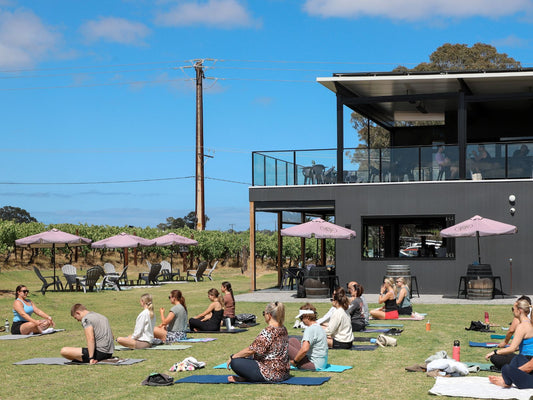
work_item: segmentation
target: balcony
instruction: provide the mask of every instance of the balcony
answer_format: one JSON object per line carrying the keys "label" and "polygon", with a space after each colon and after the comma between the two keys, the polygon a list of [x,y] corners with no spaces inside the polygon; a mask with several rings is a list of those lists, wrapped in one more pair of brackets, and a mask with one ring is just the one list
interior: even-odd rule
{"label": "balcony", "polygon": [[[395,147],[377,149],[355,148],[344,148],[343,153],[343,169],[341,177],[337,165],[337,149],[274,151],[252,152],[252,186],[263,186],[309,185],[343,183],[362,183],[459,180],[459,149],[457,145],[433,145],[429,146]],[[499,142],[469,143],[466,148],[466,179],[517,179],[532,178],[533,155],[528,154],[533,145],[533,141],[505,143]]]}

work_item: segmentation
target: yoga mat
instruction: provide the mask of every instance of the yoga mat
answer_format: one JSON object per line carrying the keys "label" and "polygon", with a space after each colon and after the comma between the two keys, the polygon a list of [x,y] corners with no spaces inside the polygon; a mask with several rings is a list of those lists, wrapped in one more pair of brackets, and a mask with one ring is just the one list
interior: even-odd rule
{"label": "yoga mat", "polygon": [[[354,368],[350,366],[335,365],[329,364],[325,368],[318,370],[312,370],[300,369],[295,367],[291,365],[291,370],[301,371],[308,372],[342,372],[349,369],[350,369]],[[213,367],[213,369],[226,369],[227,367],[226,363],[222,363]]]}
{"label": "yoga mat", "polygon": [[421,321],[425,319],[424,315],[419,317],[399,317],[398,320],[407,321],[405,320],[417,321]]}
{"label": "yoga mat", "polygon": [[492,334],[490,336],[491,339],[505,339],[506,335],[502,335]]}
{"label": "yoga mat", "polygon": [[24,339],[33,337],[37,337],[51,334],[53,333],[65,331],[65,329],[54,329],[53,331],[48,333],[42,334],[16,335],[9,334],[0,336],[0,340],[11,340]]}
{"label": "yoga mat", "polygon": [[[290,377],[288,380],[280,382],[237,382],[233,384],[278,384],[299,385],[312,386],[321,385],[330,380],[330,377]],[[177,380],[173,383],[188,383],[211,384],[228,384],[227,379],[229,375],[193,375]]]}
{"label": "yoga mat", "polygon": [[189,345],[165,345],[167,344],[154,346],[144,349],[133,349],[120,345],[116,344],[118,345],[115,345],[115,351],[139,350],[182,350],[187,349],[193,347]]}
{"label": "yoga mat", "polygon": [[[58,357],[60,358],[34,358],[17,362],[12,365],[35,365],[39,364],[54,365],[91,365],[87,363],[73,362],[68,360],[64,358]],[[113,358],[115,359],[105,360],[97,363],[96,365],[112,365],[114,366],[129,365],[137,363],[144,361],[144,359],[128,359],[130,358],[123,359]]]}
{"label": "yoga mat", "polygon": [[516,387],[504,388],[490,383],[488,377],[473,377],[467,376],[465,377],[456,377],[452,378],[442,377],[437,377],[434,385],[429,391],[430,394],[456,397],[469,397],[487,399],[508,399],[529,400],[533,395],[533,389],[517,389]]}
{"label": "yoga mat", "polygon": [[498,343],[488,342],[476,342],[470,341],[469,344],[470,347],[477,347],[492,348],[497,347]]}
{"label": "yoga mat", "polygon": [[354,337],[354,342],[372,342],[372,340],[376,340],[375,338],[367,337]]}
{"label": "yoga mat", "polygon": [[211,334],[223,334],[221,333],[228,334],[233,334],[238,333],[245,332],[248,330],[246,329],[235,328],[235,329],[228,330],[226,329],[222,329],[219,331],[200,331],[196,332],[192,331],[188,331],[187,333],[194,334],[206,333]]}
{"label": "yoga mat", "polygon": [[[373,344],[369,345],[353,345],[351,349],[348,350],[361,351],[372,351],[377,349],[379,347],[376,345]],[[338,350],[336,349],[329,349],[332,350]]]}
{"label": "yoga mat", "polygon": [[208,342],[218,340],[215,338],[188,338],[186,339],[179,340],[176,342],[188,342],[193,343],[204,342]]}
{"label": "yoga mat", "polygon": [[477,366],[480,368],[480,371],[490,371],[490,366],[491,368],[492,364],[488,363],[466,362],[462,362],[468,366],[466,367]]}
{"label": "yoga mat", "polygon": [[383,333],[388,332],[390,328],[383,328],[379,329],[375,328],[377,329],[367,329],[364,331],[362,332],[367,333]]}
{"label": "yoga mat", "polygon": [[381,323],[375,323],[373,322],[366,326],[371,327],[402,327],[405,325],[401,324]]}

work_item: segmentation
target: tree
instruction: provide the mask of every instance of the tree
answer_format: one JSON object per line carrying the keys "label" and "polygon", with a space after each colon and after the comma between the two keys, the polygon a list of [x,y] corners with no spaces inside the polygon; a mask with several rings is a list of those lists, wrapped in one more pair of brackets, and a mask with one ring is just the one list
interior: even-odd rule
{"label": "tree", "polygon": [[[158,228],[162,230],[180,229],[181,228],[187,227],[191,229],[196,229],[196,212],[192,211],[182,218],[177,218],[169,217],[166,219],[166,223],[162,223],[157,225]],[[206,223],[209,219],[206,214]]]}
{"label": "tree", "polygon": [[[455,44],[445,43],[434,51],[429,57],[430,62],[423,62],[411,69],[401,65],[395,68],[392,72],[401,72],[405,73],[412,72],[435,71],[492,70],[512,70],[521,68],[521,63],[508,56],[506,53],[499,53],[495,47],[491,45],[482,43],[477,43],[470,47],[466,44]],[[359,143],[358,149],[346,155],[355,163],[359,163],[362,168],[366,169],[365,158],[367,155],[366,149],[369,148],[367,124],[368,120],[354,111],[351,116],[351,122],[358,135]],[[387,130],[376,125],[370,121],[370,148],[379,148],[388,147],[390,142],[390,135]]]}
{"label": "tree", "polygon": [[18,223],[23,223],[38,222],[35,218],[30,215],[30,213],[25,210],[18,207],[9,206],[5,206],[0,209],[0,220],[11,221]]}

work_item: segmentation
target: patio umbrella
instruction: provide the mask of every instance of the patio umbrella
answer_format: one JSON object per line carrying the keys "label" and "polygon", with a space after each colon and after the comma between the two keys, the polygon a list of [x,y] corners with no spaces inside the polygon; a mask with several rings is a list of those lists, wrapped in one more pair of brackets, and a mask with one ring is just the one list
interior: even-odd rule
{"label": "patio umbrella", "polygon": [[[281,230],[281,236],[287,236],[309,238],[315,237],[317,239],[350,239],[356,237],[356,232],[350,229],[342,227],[319,218],[317,218],[308,222],[287,228]],[[322,263],[324,263],[325,253],[323,249],[322,254]],[[317,243],[317,254],[318,252],[318,241]],[[324,242],[321,243],[324,249]],[[302,261],[304,258],[302,254]]]}
{"label": "patio umbrella", "polygon": [[314,220],[281,230],[281,235],[286,236],[310,238],[314,237],[318,239],[350,239],[356,237],[356,232],[350,229],[342,227],[326,221],[320,218],[313,219]]}
{"label": "patio umbrella", "polygon": [[[158,237],[154,239],[156,242],[156,246],[173,246],[177,245],[182,246],[198,245],[198,242],[196,240],[185,237],[172,232],[168,233],[168,234]],[[171,267],[172,269],[173,254],[173,250],[171,250]]]}
{"label": "patio umbrella", "polygon": [[35,248],[52,248],[52,261],[54,268],[54,282],[56,278],[55,251],[55,247],[64,247],[68,245],[71,247],[89,245],[92,240],[72,234],[64,232],[54,228],[48,231],[36,234],[23,238],[15,240],[15,245],[20,247]]}
{"label": "patio umbrella", "polygon": [[481,265],[479,238],[481,236],[489,236],[514,234],[518,231],[516,226],[496,221],[476,215],[469,219],[458,224],[449,227],[442,230],[439,234],[443,237],[477,237],[478,261]]}
{"label": "patio umbrella", "polygon": [[140,237],[123,232],[119,234],[108,238],[97,241],[91,244],[91,248],[111,248],[109,249],[123,248],[125,253],[124,256],[124,266],[126,266],[127,258],[127,249],[129,248],[146,247],[153,246],[156,244],[155,240],[151,240]]}

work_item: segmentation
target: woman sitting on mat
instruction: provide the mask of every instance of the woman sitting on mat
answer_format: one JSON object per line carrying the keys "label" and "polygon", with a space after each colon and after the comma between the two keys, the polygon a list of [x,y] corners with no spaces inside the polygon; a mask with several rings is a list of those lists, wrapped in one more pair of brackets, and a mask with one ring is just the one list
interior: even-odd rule
{"label": "woman sitting on mat", "polygon": [[300,307],[300,311],[297,317],[301,320],[306,327],[304,331],[301,343],[297,338],[293,337],[289,338],[289,357],[292,365],[300,369],[313,370],[319,370],[327,367],[328,355],[328,348],[327,337],[323,329],[317,322],[317,315],[316,308],[309,303]]}
{"label": "woman sitting on mat", "polygon": [[[503,348],[507,346],[514,334],[516,330],[516,329],[520,323],[519,319],[513,316],[513,319],[508,330],[504,339],[499,343],[497,347],[499,348]],[[531,306],[531,300],[529,296],[522,295],[521,297],[517,299],[517,301],[524,300],[526,300]],[[505,364],[509,362],[512,357],[510,357],[509,361],[504,363],[500,365],[494,364],[499,370]],[[528,316],[530,319],[531,317],[531,310]]]}
{"label": "woman sitting on mat", "polygon": [[267,305],[263,313],[267,326],[260,332],[251,345],[236,353],[231,355],[227,363],[227,368],[232,369],[239,376],[228,376],[228,382],[240,382],[244,381],[255,382],[278,382],[283,381],[289,378],[290,365],[288,352],[289,342],[287,329],[283,326],[285,315],[285,308],[283,303],[276,301]]}
{"label": "woman sitting on mat", "polygon": [[327,336],[328,347],[335,349],[349,349],[352,347],[353,337],[351,322],[350,318],[346,311],[350,304],[343,288],[339,287],[333,293],[332,304],[335,308],[328,325],[325,329],[325,332]]}
{"label": "woman sitting on mat", "polygon": [[362,287],[358,284],[354,282],[350,282],[348,287],[351,295],[350,301],[350,305],[347,311],[350,316],[352,328],[352,331],[364,331],[366,326],[365,322],[364,309],[363,300],[362,302],[361,295]]}
{"label": "woman sitting on mat", "polygon": [[381,308],[375,309],[370,312],[371,316],[375,319],[383,320],[386,319],[398,319],[398,306],[396,302],[396,289],[393,278],[385,278],[383,284],[382,284],[378,301],[381,304],[385,303]]}
{"label": "woman sitting on mat", "polygon": [[189,320],[189,326],[191,331],[220,331],[220,327],[224,312],[218,290],[213,288],[208,291],[208,297],[211,302],[205,311]]}
{"label": "woman sitting on mat", "polygon": [[232,327],[235,323],[235,299],[233,293],[232,287],[230,282],[224,281],[221,285],[221,290],[223,294],[224,310],[223,318],[230,318]]}
{"label": "woman sitting on mat", "polygon": [[519,322],[510,345],[507,347],[495,349],[486,355],[485,358],[490,360],[497,368],[502,369],[502,376],[504,366],[511,363],[515,356],[515,351],[519,349],[519,354],[528,360],[533,357],[533,326],[528,316],[531,307],[527,300],[522,299],[517,301],[512,308],[513,315]]}
{"label": "woman sitting on mat", "polygon": [[405,278],[400,277],[396,279],[396,285],[399,289],[397,296],[396,302],[398,306],[398,314],[403,315],[412,316],[412,306],[410,300],[410,292],[409,288],[406,284]]}
{"label": "woman sitting on mat", "polygon": [[142,294],[140,300],[140,304],[143,309],[137,317],[133,334],[126,337],[118,337],[117,342],[121,345],[133,349],[143,349],[151,347],[154,337],[155,317],[151,294]]}
{"label": "woman sitting on mat", "polygon": [[166,318],[164,314],[165,309],[161,306],[160,310],[160,314],[162,322],[160,325],[154,328],[154,336],[159,339],[167,343],[175,342],[186,339],[187,323],[187,310],[185,300],[180,290],[172,290],[169,297],[172,306]]}
{"label": "woman sitting on mat", "polygon": [[[11,329],[11,334],[20,334],[25,335],[32,334],[40,334],[51,326],[55,328],[55,324],[51,317],[43,311],[38,308],[28,297],[29,291],[25,285],[19,285],[16,289],[16,298],[13,304],[13,323]],[[32,318],[32,312],[45,319],[40,320]]]}

